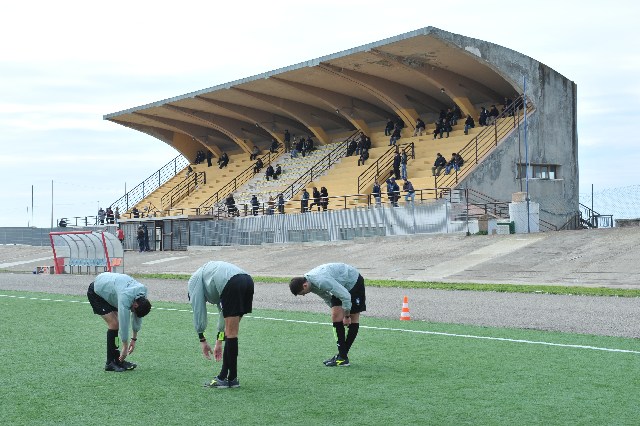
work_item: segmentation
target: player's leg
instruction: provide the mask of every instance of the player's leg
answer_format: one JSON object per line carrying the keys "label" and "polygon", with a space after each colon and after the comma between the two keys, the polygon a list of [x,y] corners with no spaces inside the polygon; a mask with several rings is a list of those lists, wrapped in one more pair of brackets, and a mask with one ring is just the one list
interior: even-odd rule
{"label": "player's leg", "polygon": [[240,274],[231,278],[225,287],[221,295],[221,300],[225,322],[225,343],[223,351],[223,369],[218,377],[221,379],[226,377],[228,383],[228,387],[239,387],[237,367],[237,362],[239,351],[238,339],[239,333],[239,326],[242,316],[252,312],[252,303],[254,291],[254,284],[252,278],[246,274]]}
{"label": "player's leg", "polygon": [[107,352],[105,368],[106,371],[112,371],[121,372],[126,370],[115,362],[119,356],[117,347],[118,331],[119,327],[116,308],[112,306],[104,299],[94,292],[94,283],[91,283],[87,291],[87,297],[94,313],[101,316],[107,325]]}
{"label": "player's leg", "polygon": [[323,361],[324,365],[331,367],[345,364],[348,365],[346,346],[346,334],[343,321],[344,319],[344,311],[340,299],[333,297],[332,298],[331,316],[338,354],[330,359]]}
{"label": "player's leg", "polygon": [[346,339],[346,349],[347,355],[358,334],[360,313],[366,311],[366,297],[364,281],[363,277],[360,275],[355,285],[350,292],[352,301],[351,322]]}

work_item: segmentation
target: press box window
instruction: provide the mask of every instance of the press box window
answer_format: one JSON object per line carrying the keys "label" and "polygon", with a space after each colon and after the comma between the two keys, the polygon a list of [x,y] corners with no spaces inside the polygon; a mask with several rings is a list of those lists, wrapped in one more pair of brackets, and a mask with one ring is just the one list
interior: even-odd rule
{"label": "press box window", "polygon": [[[535,179],[558,179],[558,174],[559,166],[554,165],[529,164],[529,177]],[[517,164],[517,179],[526,179],[526,164]]]}

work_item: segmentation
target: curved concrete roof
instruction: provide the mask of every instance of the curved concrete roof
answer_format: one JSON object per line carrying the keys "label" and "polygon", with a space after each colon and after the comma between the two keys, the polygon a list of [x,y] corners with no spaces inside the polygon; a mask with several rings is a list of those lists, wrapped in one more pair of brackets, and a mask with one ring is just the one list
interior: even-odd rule
{"label": "curved concrete roof", "polygon": [[[480,105],[502,104],[504,97],[513,97],[522,91],[483,56],[483,49],[522,58],[526,56],[494,44],[449,33],[433,27],[418,30],[287,67],[149,104],[106,115],[105,119],[151,135],[169,144],[188,158],[194,158],[197,150],[208,148],[217,156],[224,150],[230,153],[249,152],[256,145],[263,149],[269,145],[272,137],[281,141],[285,128],[295,134],[312,135],[321,143],[329,143],[335,138],[357,130],[370,133],[371,127],[383,124],[388,118],[399,116],[411,130],[418,116],[430,123],[441,110],[457,104],[463,112],[477,117]],[[465,41],[465,47],[453,40]]]}

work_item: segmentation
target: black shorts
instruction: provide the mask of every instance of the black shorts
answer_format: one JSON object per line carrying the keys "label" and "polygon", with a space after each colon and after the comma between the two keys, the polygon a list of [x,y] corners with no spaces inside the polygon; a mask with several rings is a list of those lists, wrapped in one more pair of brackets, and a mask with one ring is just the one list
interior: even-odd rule
{"label": "black shorts", "polygon": [[[349,292],[351,296],[352,307],[350,313],[358,313],[366,311],[366,300],[364,280],[360,274],[355,285]],[[338,306],[342,306],[342,301],[334,296],[332,296],[331,301],[331,307]]]}
{"label": "black shorts", "polygon": [[252,303],[254,291],[254,283],[251,277],[247,274],[239,274],[232,277],[224,288],[220,297],[220,305],[223,313],[223,317],[232,317],[237,316],[241,317],[245,314],[252,313]]}
{"label": "black shorts", "polygon": [[111,305],[104,299],[94,292],[94,283],[92,282],[89,286],[87,291],[87,295],[89,302],[93,309],[93,312],[98,315],[105,315],[111,312],[117,312],[117,308]]}

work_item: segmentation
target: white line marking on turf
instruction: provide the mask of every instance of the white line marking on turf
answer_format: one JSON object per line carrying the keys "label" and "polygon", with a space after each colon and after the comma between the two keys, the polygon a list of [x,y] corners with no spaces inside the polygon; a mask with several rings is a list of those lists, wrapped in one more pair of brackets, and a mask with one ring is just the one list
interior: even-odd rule
{"label": "white line marking on turf", "polygon": [[175,260],[178,260],[183,259],[188,257],[186,256],[177,256],[175,257],[169,257],[151,261],[145,262],[141,264],[146,265],[150,265],[167,262]]}
{"label": "white line marking on turf", "polygon": [[21,265],[31,263],[43,261],[48,260],[53,260],[53,256],[48,257],[33,259],[22,261],[7,263],[0,264],[0,268],[4,268]]}
{"label": "white line marking on turf", "polygon": [[[515,343],[529,344],[558,347],[593,350],[616,353],[621,353],[640,354],[640,351],[600,347],[584,345],[554,343],[550,342],[526,340],[474,335],[418,330],[360,325],[360,328],[382,331],[393,331],[420,334],[483,340],[488,340]],[[297,320],[259,316],[249,315],[245,315],[247,318],[303,324],[321,325],[326,326],[332,324],[327,322]],[[88,304],[88,301],[54,299],[0,294],[0,297],[45,301],[79,303]],[[173,311],[178,312],[192,313],[193,311],[189,309],[166,308],[154,307],[153,310]],[[208,313],[213,316],[218,316],[218,313]]]}

